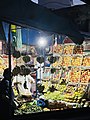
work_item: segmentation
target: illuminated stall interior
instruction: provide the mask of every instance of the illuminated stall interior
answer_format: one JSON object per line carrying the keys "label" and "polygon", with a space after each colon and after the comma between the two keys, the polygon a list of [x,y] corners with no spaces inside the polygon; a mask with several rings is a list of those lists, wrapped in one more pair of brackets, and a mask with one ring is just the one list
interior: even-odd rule
{"label": "illuminated stall interior", "polygon": [[[89,101],[90,99],[88,87],[90,79],[90,45],[89,38],[84,41],[82,45],[75,44],[69,37],[64,35],[55,34],[49,35],[51,36],[42,37],[42,31],[38,31],[36,35],[38,37],[34,38],[37,42],[31,44],[29,40],[33,39],[33,37],[29,39],[29,35],[31,31],[36,32],[36,31],[28,29],[25,28],[26,34],[23,39],[22,31],[22,28],[15,25],[11,25],[12,42],[11,55],[11,66],[13,74],[12,82],[12,86],[14,91],[16,104],[18,109],[15,110],[15,115],[17,115],[25,113],[26,114],[36,112],[48,111],[55,110],[61,110],[73,108],[77,108],[88,107],[90,106],[90,102]],[[1,52],[0,59],[0,71],[1,81],[2,79],[2,74],[5,68],[9,67],[8,66],[7,42],[3,41],[0,41],[0,48]],[[29,79],[29,83],[27,77],[28,76],[30,76],[34,79]],[[15,39],[16,36],[19,36],[19,40],[18,42],[18,37]],[[25,38],[28,41],[24,42]]]}

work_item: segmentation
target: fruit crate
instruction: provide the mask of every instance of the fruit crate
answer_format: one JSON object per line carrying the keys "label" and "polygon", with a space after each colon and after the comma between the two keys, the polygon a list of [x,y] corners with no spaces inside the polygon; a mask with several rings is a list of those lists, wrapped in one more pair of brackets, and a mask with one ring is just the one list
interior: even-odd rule
{"label": "fruit crate", "polygon": [[[88,53],[86,53],[82,50],[84,50],[84,46],[82,45],[76,45],[73,43],[69,43],[65,44],[57,44],[59,45],[52,47],[56,49],[53,49],[53,53],[55,56],[55,53],[57,57],[58,55],[58,60],[50,66],[53,67],[62,69],[59,72],[58,77],[55,77],[55,74],[52,74],[50,78],[55,81],[57,78],[57,81],[59,76],[61,82],[63,80],[67,82],[67,83],[74,84],[84,83],[87,84],[88,82],[90,74],[89,71],[90,70],[85,70],[86,69],[87,69],[87,67],[90,67],[90,54]],[[83,71],[82,67],[85,67],[85,68]]]}
{"label": "fruit crate", "polygon": [[82,64],[83,56],[79,55],[73,55],[72,58],[71,62],[71,66],[81,66]]}
{"label": "fruit crate", "polygon": [[52,50],[53,53],[62,54],[63,49],[63,45],[62,44],[58,44],[55,46],[53,46],[53,52]]}
{"label": "fruit crate", "polygon": [[63,50],[63,52],[62,53],[66,55],[70,55],[73,54],[74,44],[65,44]]}
{"label": "fruit crate", "polygon": [[84,49],[83,45],[75,45],[73,49],[73,54],[79,54],[83,55],[83,51]]}
{"label": "fruit crate", "polygon": [[72,94],[76,91],[77,88],[77,85],[73,84],[68,84],[66,88],[67,89],[65,89],[63,94],[69,94],[67,95]]}
{"label": "fruit crate", "polygon": [[88,55],[83,55],[82,66],[90,66],[90,54],[86,54]]}
{"label": "fruit crate", "polygon": [[58,56],[58,58],[56,62],[51,65],[52,66],[58,68],[62,66],[62,56]]}
{"label": "fruit crate", "polygon": [[81,67],[81,72],[80,79],[80,83],[84,83],[88,84],[88,82],[90,79],[90,67]]}
{"label": "fruit crate", "polygon": [[80,67],[72,67],[70,72],[69,81],[69,82],[74,83],[79,83],[80,81],[81,69]]}
{"label": "fruit crate", "polygon": [[70,55],[63,55],[62,58],[62,66],[71,66],[71,64],[72,56]]}

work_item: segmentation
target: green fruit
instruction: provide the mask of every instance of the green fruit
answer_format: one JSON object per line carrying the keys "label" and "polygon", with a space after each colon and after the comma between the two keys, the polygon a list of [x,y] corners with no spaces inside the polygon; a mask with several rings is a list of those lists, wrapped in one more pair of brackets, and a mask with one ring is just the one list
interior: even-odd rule
{"label": "green fruit", "polygon": [[30,57],[28,56],[24,56],[23,59],[24,62],[26,63],[30,61]]}
{"label": "green fruit", "polygon": [[48,59],[51,64],[56,62],[57,59],[55,59],[57,58],[52,56]]}
{"label": "green fruit", "polygon": [[20,52],[15,50],[13,54],[13,57],[18,58],[20,57]]}
{"label": "green fruit", "polygon": [[37,57],[37,62],[42,63],[44,62],[44,57],[40,56],[41,57]]}

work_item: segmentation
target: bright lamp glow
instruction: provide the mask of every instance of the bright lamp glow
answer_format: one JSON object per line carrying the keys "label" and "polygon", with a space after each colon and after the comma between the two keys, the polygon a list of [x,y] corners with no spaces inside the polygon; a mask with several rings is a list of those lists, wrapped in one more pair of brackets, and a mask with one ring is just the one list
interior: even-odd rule
{"label": "bright lamp glow", "polygon": [[43,47],[45,47],[47,44],[47,42],[45,38],[44,37],[40,37],[42,38],[39,38],[38,42],[38,46]]}

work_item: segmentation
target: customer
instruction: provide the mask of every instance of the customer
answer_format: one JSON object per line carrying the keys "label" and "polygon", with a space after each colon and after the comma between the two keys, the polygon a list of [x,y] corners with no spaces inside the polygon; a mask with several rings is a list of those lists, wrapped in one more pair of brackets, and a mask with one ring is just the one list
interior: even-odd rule
{"label": "customer", "polygon": [[12,88],[11,86],[11,90],[9,89],[10,87],[9,88],[11,78],[12,76],[10,78],[10,70],[11,69],[7,68],[4,70],[3,77],[4,77],[1,82],[0,85],[0,118],[1,120],[5,120],[7,118],[8,120],[10,116],[8,115],[11,115],[11,111],[13,115],[14,109],[14,105],[13,107],[14,103],[13,101],[14,99],[14,93]]}

